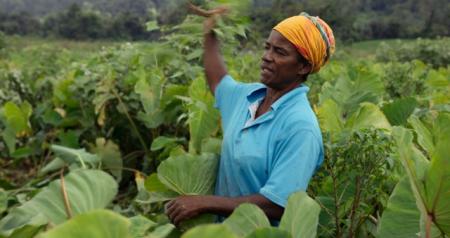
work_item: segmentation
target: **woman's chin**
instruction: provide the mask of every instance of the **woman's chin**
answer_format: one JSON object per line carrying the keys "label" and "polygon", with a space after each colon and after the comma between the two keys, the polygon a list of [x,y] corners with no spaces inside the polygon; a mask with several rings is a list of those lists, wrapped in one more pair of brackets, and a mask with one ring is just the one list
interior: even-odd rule
{"label": "woman's chin", "polygon": [[270,83],[271,79],[272,78],[267,75],[268,74],[261,73],[260,78],[260,82],[266,85],[269,83]]}

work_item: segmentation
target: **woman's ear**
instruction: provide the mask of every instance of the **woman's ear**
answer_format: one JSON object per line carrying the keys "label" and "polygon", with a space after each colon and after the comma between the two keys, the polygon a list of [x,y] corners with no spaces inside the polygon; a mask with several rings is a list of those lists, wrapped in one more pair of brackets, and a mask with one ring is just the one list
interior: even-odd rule
{"label": "woman's ear", "polygon": [[302,64],[301,65],[301,66],[298,72],[298,75],[302,75],[302,76],[310,73],[312,69],[312,68],[311,64],[307,63],[306,64],[304,63]]}

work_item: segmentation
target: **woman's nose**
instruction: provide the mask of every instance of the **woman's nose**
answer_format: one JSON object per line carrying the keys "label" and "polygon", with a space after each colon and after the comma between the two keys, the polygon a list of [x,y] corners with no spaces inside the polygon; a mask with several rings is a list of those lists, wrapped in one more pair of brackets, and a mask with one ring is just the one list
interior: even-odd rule
{"label": "woman's nose", "polygon": [[265,50],[261,58],[263,61],[272,61],[273,58],[272,57],[271,51],[269,50]]}

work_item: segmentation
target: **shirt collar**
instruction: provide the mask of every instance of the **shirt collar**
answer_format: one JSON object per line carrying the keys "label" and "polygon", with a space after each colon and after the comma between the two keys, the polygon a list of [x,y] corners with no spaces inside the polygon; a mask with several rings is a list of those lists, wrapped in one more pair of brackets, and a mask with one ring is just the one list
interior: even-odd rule
{"label": "shirt collar", "polygon": [[[303,84],[298,87],[292,90],[285,94],[271,105],[272,110],[276,110],[280,107],[284,105],[290,100],[293,98],[298,97],[302,95],[306,95],[310,88]],[[258,86],[247,94],[247,100],[251,103],[253,103],[265,97],[267,89],[267,87],[266,86],[262,84],[258,84]]]}

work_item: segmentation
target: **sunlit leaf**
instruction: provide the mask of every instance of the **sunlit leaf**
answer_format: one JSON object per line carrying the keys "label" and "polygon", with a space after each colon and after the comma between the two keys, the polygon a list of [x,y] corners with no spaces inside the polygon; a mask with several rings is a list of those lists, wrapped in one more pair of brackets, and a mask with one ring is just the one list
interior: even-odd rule
{"label": "sunlit leaf", "polygon": [[254,231],[249,235],[244,238],[292,238],[292,235],[288,232],[284,230],[273,227],[265,227],[263,228],[259,228]]}
{"label": "sunlit leaf", "polygon": [[74,149],[57,145],[51,145],[51,150],[60,158],[69,164],[75,163],[79,163],[82,167],[86,167],[86,163],[93,166],[97,165],[100,161],[100,159],[97,155],[89,153],[84,149]]}
{"label": "sunlit leaf", "polygon": [[0,189],[0,214],[2,214],[7,208],[8,197],[8,193],[4,190],[1,187]]}
{"label": "sunlit leaf", "polygon": [[167,237],[174,231],[175,227],[174,225],[170,224],[166,224],[158,227],[153,231],[149,234],[148,238],[165,238]]}
{"label": "sunlit leaf", "polygon": [[214,108],[214,98],[206,87],[206,83],[200,78],[193,81],[189,89],[189,95],[193,102],[188,105],[189,111],[189,130],[190,134],[189,151],[192,153],[197,153],[201,150],[201,146],[202,140],[212,135],[218,131],[219,127],[219,114],[218,110]]}
{"label": "sunlit leaf", "polygon": [[219,154],[221,153],[222,139],[216,138],[214,138],[210,137],[212,138],[207,138],[202,141],[201,150],[202,153],[210,153]]}
{"label": "sunlit leaf", "polygon": [[338,105],[333,101],[333,100],[329,99],[325,101],[324,101],[322,105],[319,107],[318,112],[318,118],[320,122],[320,126],[323,132],[339,133],[343,128],[343,125],[342,112]]}
{"label": "sunlit leaf", "polygon": [[152,192],[167,192],[168,190],[168,188],[159,180],[158,175],[157,173],[154,173],[152,174],[146,178],[144,184],[147,191]]}
{"label": "sunlit leaf", "polygon": [[212,224],[210,225],[202,225],[194,228],[190,230],[183,234],[182,238],[210,238],[214,237],[221,238],[238,238],[227,226],[223,225],[216,224]]}
{"label": "sunlit leaf", "polygon": [[140,100],[142,104],[144,110],[138,113],[138,119],[145,123],[148,128],[155,128],[162,124],[164,120],[164,116],[162,112],[161,104],[161,99],[163,92],[163,85],[166,79],[163,74],[159,69],[154,69],[149,73],[143,68],[141,68],[135,72],[135,73],[139,79],[134,88],[135,92],[140,96]]}
{"label": "sunlit leaf", "polygon": [[394,126],[399,125],[404,125],[406,124],[409,117],[413,112],[417,105],[417,101],[413,98],[409,97],[411,98],[403,98],[397,99],[391,103],[387,104],[382,107],[382,110],[388,120],[389,120],[390,124]]}
{"label": "sunlit leaf", "polygon": [[103,168],[111,172],[112,175],[117,178],[117,181],[120,181],[122,177],[122,173],[123,163],[120,151],[119,146],[114,143],[114,142],[110,140],[106,140],[103,138],[96,138],[96,147],[92,151],[100,158]]}
{"label": "sunlit leaf", "polygon": [[167,146],[170,145],[177,144],[175,143],[180,142],[184,140],[184,138],[175,138],[163,136],[160,136],[156,138],[152,141],[151,148],[152,151],[156,151],[162,149]]}
{"label": "sunlit leaf", "polygon": [[305,193],[305,192],[302,191],[291,194],[288,200],[288,203],[286,207],[280,223],[280,228],[287,231],[292,234],[294,238],[301,238],[316,237],[318,223],[320,211],[321,209],[317,202],[311,198]]}
{"label": "sunlit leaf", "polygon": [[222,223],[229,227],[233,232],[235,234],[240,237],[244,237],[248,235],[258,228],[266,227],[270,227],[270,223],[264,212],[260,208],[255,205],[251,204],[242,204],[234,210],[232,214]]}
{"label": "sunlit leaf", "polygon": [[415,198],[411,189],[411,186],[408,178],[403,178],[396,186],[389,199],[387,206],[382,215],[378,229],[377,237],[408,238],[413,237],[417,237],[420,232],[420,213],[417,207]]}
{"label": "sunlit leaf", "polygon": [[82,214],[81,214],[66,222],[38,236],[38,238],[78,238],[82,237],[109,238],[132,238],[129,234],[130,221],[124,217],[109,210],[97,210]]}
{"label": "sunlit leaf", "polygon": [[4,122],[6,127],[14,131],[15,135],[19,137],[29,134],[31,131],[31,126],[29,120],[32,113],[32,109],[30,104],[27,101],[20,105],[16,105],[15,103],[11,102],[6,102],[2,109],[2,114],[5,120]]}
{"label": "sunlit leaf", "polygon": [[[15,230],[28,225],[40,226],[50,222],[54,224],[59,224],[67,220],[68,216],[65,209],[64,200],[62,195],[61,184],[61,180],[55,180],[46,187],[29,201],[18,207],[11,210],[9,214],[0,221],[0,235],[9,235]],[[83,213],[95,209],[104,208],[110,203],[117,193],[118,186],[115,180],[107,173],[97,170],[76,170],[65,176],[65,188],[73,215]]]}
{"label": "sunlit leaf", "polygon": [[[435,150],[432,156],[429,170],[426,175],[425,180],[424,192],[425,202],[428,214],[432,216],[433,220],[439,229],[443,231],[445,234],[450,235],[450,161],[450,134],[448,134],[442,136],[436,145]],[[447,120],[446,126],[450,128],[450,120]]]}
{"label": "sunlit leaf", "polygon": [[218,160],[215,156],[206,154],[198,156],[187,154],[183,156],[173,157],[169,158],[161,163],[157,170],[159,179],[165,186],[181,195],[190,195],[211,194],[214,188],[218,164]]}
{"label": "sunlit leaf", "polygon": [[418,117],[412,116],[408,121],[414,129],[417,135],[417,140],[420,146],[427,151],[427,152],[430,156],[434,151],[434,147],[433,136],[431,132],[431,129],[426,126]]}
{"label": "sunlit leaf", "polygon": [[387,129],[391,129],[391,126],[383,113],[378,106],[371,103],[361,103],[361,107],[353,114],[351,116],[346,123],[345,127],[353,130],[357,130],[370,127],[380,128]]}
{"label": "sunlit leaf", "polygon": [[130,236],[133,238],[142,238],[146,237],[147,234],[149,229],[156,226],[158,224],[143,216],[139,215],[138,216],[132,217],[129,219],[131,223],[129,230]]}

